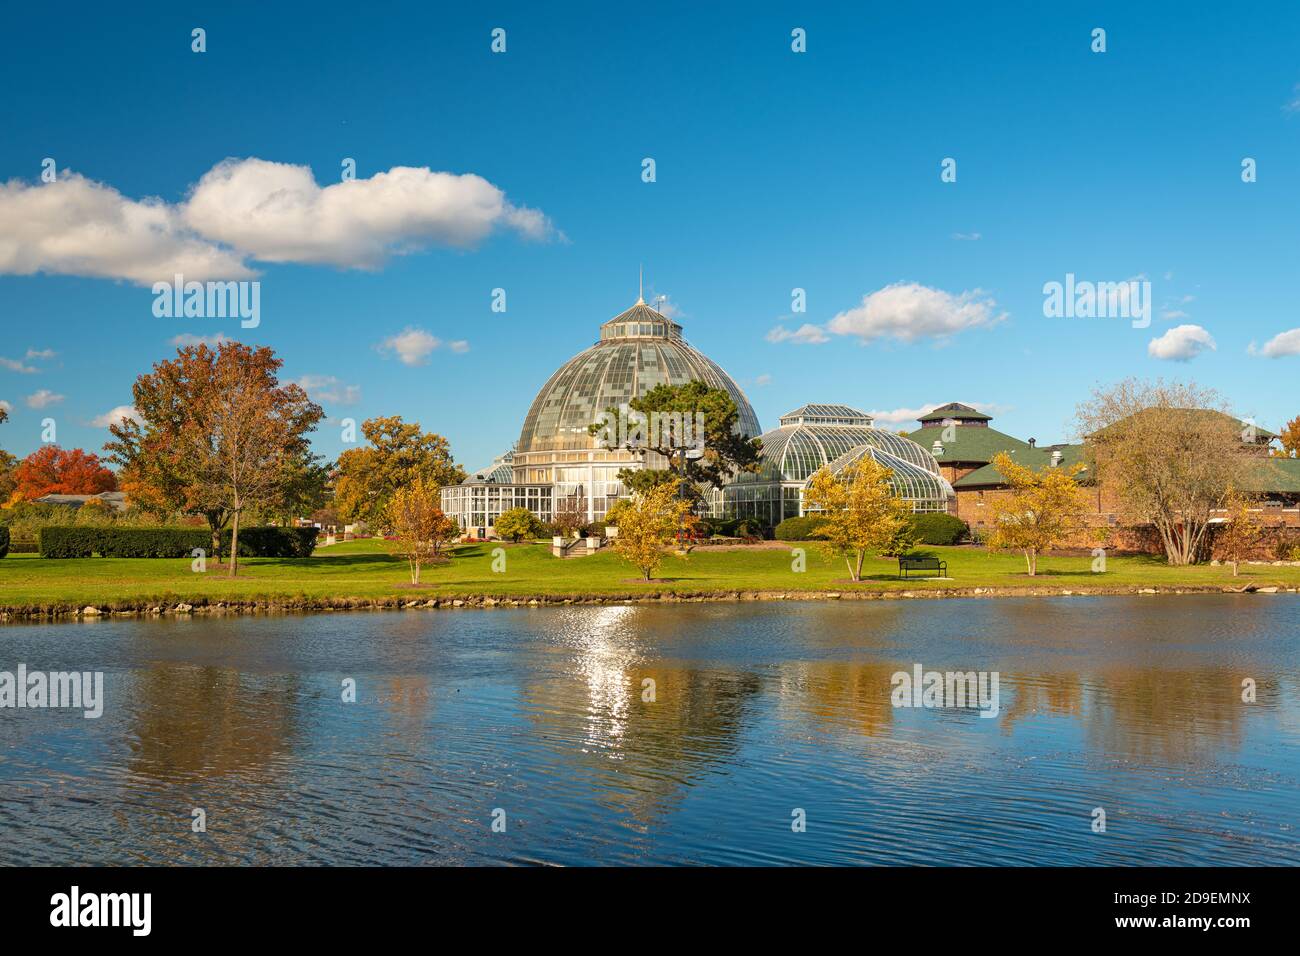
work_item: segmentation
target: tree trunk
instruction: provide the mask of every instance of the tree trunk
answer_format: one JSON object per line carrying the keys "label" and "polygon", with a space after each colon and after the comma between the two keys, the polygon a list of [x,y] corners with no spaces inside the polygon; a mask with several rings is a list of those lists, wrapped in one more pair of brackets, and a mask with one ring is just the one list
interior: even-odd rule
{"label": "tree trunk", "polygon": [[1238,576],[1238,568],[1239,562],[1235,560],[1232,561],[1233,575],[1234,577]]}
{"label": "tree trunk", "polygon": [[238,539],[240,515],[241,510],[237,508],[233,511],[232,526],[232,538],[229,563],[229,572],[228,576],[232,578],[237,576],[238,554]]}
{"label": "tree trunk", "polygon": [[411,580],[412,584],[418,586],[421,568],[421,564],[418,557],[412,557],[410,560],[410,566]]}
{"label": "tree trunk", "polygon": [[857,552],[856,567],[856,573],[854,577],[854,581],[861,581],[862,569],[865,553],[862,549]]}
{"label": "tree trunk", "polygon": [[217,513],[213,512],[207,512],[205,516],[209,524],[211,536],[211,548],[210,555],[213,561],[219,563],[220,561],[220,534],[222,523],[218,519]]}
{"label": "tree trunk", "polygon": [[855,582],[859,580],[858,579],[852,562],[846,554],[845,558],[847,567],[849,571],[851,580]]}

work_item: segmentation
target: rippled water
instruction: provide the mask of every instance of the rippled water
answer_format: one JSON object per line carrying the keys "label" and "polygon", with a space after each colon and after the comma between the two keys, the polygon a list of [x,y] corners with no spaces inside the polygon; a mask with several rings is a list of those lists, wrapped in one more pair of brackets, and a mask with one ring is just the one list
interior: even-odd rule
{"label": "rippled water", "polygon": [[[103,670],[108,701],[98,721],[64,711],[0,710],[0,863],[433,864],[482,863],[1159,864],[1300,864],[1300,602],[1289,596],[1217,596],[967,600],[406,612],[9,626],[0,630],[0,670]],[[989,720],[968,709],[894,709],[890,675],[918,663],[927,669],[999,672],[1000,714]],[[358,702],[341,702],[343,679],[357,680]],[[207,833],[191,832],[192,808],[206,811]],[[1257,682],[1257,702],[1240,700],[1244,678]],[[1091,830],[1096,807],[1107,814],[1105,834]],[[806,813],[806,832],[791,830],[795,808]],[[490,828],[496,808],[505,810],[505,833]],[[655,701],[642,701],[645,678],[654,680]]]}

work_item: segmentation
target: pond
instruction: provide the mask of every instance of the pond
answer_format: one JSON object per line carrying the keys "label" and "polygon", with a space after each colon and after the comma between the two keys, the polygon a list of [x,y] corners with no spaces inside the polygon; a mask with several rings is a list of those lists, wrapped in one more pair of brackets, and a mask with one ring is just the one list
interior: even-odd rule
{"label": "pond", "polygon": [[[0,627],[0,672],[103,672],[103,715],[50,708],[0,708],[0,864],[1081,864],[1297,864],[1300,856],[1300,600],[1282,594],[724,604],[344,613],[295,616],[128,619]],[[917,671],[980,675],[984,702],[955,700],[942,680],[935,699],[896,690]]]}

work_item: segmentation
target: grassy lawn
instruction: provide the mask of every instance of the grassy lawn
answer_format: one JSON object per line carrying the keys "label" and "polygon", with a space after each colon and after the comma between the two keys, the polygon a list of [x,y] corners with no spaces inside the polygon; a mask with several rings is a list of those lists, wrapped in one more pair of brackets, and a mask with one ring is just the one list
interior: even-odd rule
{"label": "grassy lawn", "polygon": [[1243,565],[1236,579],[1228,567],[1171,568],[1158,558],[1110,557],[1106,574],[1091,573],[1091,557],[1051,557],[1040,559],[1038,577],[1027,577],[1022,558],[970,548],[925,548],[947,562],[950,580],[897,580],[895,560],[869,559],[862,584],[849,584],[843,560],[825,558],[816,544],[806,546],[807,570],[792,572],[790,552],[780,548],[693,552],[686,560],[668,556],[651,583],[640,582],[636,571],[609,551],[586,557],[557,560],[541,543],[506,547],[506,573],[492,572],[492,545],[463,545],[450,563],[426,568],[421,589],[410,589],[405,562],[387,555],[376,541],[363,540],[327,546],[308,559],[242,559],[239,578],[230,580],[220,568],[196,575],[187,559],[42,559],[34,555],[12,555],[0,561],[0,607],[68,606],[276,599],[404,598],[426,600],[433,597],[636,594],[661,592],[902,590],[1034,588],[1218,588],[1226,585],[1300,587],[1300,566]]}

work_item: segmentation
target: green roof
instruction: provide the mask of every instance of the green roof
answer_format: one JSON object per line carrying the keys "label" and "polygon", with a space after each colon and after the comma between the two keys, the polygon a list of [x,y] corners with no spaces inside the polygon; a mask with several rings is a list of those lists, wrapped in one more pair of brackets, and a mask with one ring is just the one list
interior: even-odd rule
{"label": "green roof", "polygon": [[[1280,436],[1257,424],[1227,414],[1214,409],[1190,408],[1145,408],[1133,414],[1130,418],[1142,415],[1157,413],[1181,416],[1192,421],[1192,428],[1196,423],[1196,418],[1207,422],[1222,421],[1238,431],[1244,432],[1246,428],[1253,426],[1256,442],[1266,444]],[[1102,434],[1128,419],[1123,419],[1101,429],[1097,434]]]}
{"label": "green roof", "polygon": [[1244,478],[1242,491],[1254,494],[1275,493],[1300,494],[1300,459],[1290,458],[1262,457],[1256,462],[1252,463]]}
{"label": "green roof", "polygon": [[960,420],[991,421],[992,417],[971,407],[960,403],[953,402],[936,408],[921,416],[918,420],[924,425],[931,422],[941,422],[947,420]]}
{"label": "green roof", "polygon": [[919,444],[928,451],[932,450],[935,441],[939,441],[943,448],[943,453],[934,456],[941,465],[959,462],[988,463],[998,452],[1028,449],[1032,448],[1026,442],[991,428],[982,426],[953,426],[954,441],[943,441],[945,428],[942,424],[924,427],[907,435],[913,441]]}
{"label": "green roof", "polygon": [[[1022,449],[1007,451],[1016,463],[1038,471],[1051,466],[1052,454],[1058,450],[1061,454],[1060,466],[1068,468],[1079,462],[1084,460],[1084,446],[1067,444],[1033,448],[1028,446]],[[1005,480],[996,466],[989,463],[952,483],[955,489],[996,486],[1005,484]],[[1076,477],[1081,482],[1086,482],[1089,476],[1086,469]]]}
{"label": "green roof", "polygon": [[[1241,490],[1249,494],[1300,494],[1300,459],[1268,457],[1260,457],[1250,463]],[[1084,445],[1058,445],[1009,453],[1017,463],[1039,470],[1050,465],[1051,454],[1055,449],[1062,452],[1061,465],[1068,467],[1084,459]],[[988,464],[953,482],[954,489],[991,487],[1005,484],[1003,477],[993,464]],[[1078,475],[1080,482],[1088,482],[1089,476],[1085,470]]]}

